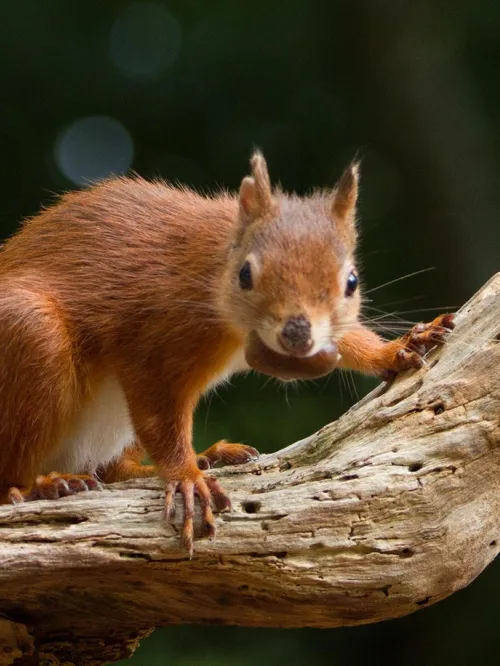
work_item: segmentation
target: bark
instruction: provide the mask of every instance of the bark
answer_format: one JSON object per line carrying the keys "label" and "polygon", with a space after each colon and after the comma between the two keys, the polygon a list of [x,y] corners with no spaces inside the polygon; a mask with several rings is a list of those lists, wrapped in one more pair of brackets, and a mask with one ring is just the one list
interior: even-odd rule
{"label": "bark", "polygon": [[430,352],[426,369],[399,377],[391,386],[381,385],[337,421],[304,440],[243,467],[222,469],[216,473],[232,496],[233,511],[219,516],[217,540],[197,539],[192,562],[179,547],[178,536],[182,509],[171,526],[162,518],[163,492],[159,480],[145,479],[109,486],[106,490],[61,500],[0,507],[0,664],[39,662],[93,665],[111,662],[129,654],[151,627],[179,623],[208,623],[282,627],[333,627],[373,622],[405,615],[443,598],[471,582],[497,555],[500,545],[500,274],[496,276],[459,312],[455,331],[442,349]]}

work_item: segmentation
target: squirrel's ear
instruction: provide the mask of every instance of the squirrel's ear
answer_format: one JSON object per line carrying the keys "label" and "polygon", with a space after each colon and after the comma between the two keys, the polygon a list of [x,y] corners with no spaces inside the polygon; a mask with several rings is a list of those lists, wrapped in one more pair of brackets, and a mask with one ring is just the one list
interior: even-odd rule
{"label": "squirrel's ear", "polygon": [[253,154],[250,162],[251,166],[251,176],[248,176],[243,179],[240,187],[239,196],[240,212],[247,222],[263,216],[270,212],[273,206],[271,188],[266,161],[261,153],[258,151]]}
{"label": "squirrel's ear", "polygon": [[354,223],[356,211],[356,205],[358,194],[359,173],[360,165],[359,161],[353,161],[346,169],[342,175],[335,189],[332,207],[332,212],[334,219],[347,222]]}

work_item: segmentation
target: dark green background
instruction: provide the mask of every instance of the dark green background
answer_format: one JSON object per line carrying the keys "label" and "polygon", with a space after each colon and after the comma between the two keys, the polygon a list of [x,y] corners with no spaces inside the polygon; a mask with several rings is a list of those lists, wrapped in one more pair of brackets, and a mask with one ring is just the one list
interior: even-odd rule
{"label": "dark green background", "polygon": [[[359,149],[364,159],[360,209],[363,233],[360,255],[367,289],[427,267],[436,269],[373,292],[373,305],[413,321],[433,314],[415,309],[449,309],[463,302],[498,268],[499,240],[500,2],[417,0],[324,1],[314,0],[123,2],[96,0],[0,0],[0,133],[0,219],[3,237],[13,232],[20,219],[53,200],[53,193],[77,186],[65,174],[56,155],[69,126],[85,117],[108,117],[120,122],[133,144],[132,168],[143,175],[177,179],[201,189],[238,186],[254,144],[264,149],[273,178],[300,192],[314,186],[333,185],[343,167]],[[477,665],[497,663],[499,565],[495,564],[466,590],[441,603],[401,620],[345,630],[262,630],[234,628],[176,627],[160,630],[144,642],[130,663],[148,665],[302,664]],[[196,445],[200,448],[220,437],[242,440],[268,452],[305,436],[345,411],[355,396],[336,376],[289,392],[258,379],[237,380],[197,411]],[[82,179],[95,177],[94,168],[108,169],[119,138],[99,134],[71,149]],[[356,379],[356,390],[361,395],[373,384]],[[79,162],[78,150],[87,155],[86,166]]]}

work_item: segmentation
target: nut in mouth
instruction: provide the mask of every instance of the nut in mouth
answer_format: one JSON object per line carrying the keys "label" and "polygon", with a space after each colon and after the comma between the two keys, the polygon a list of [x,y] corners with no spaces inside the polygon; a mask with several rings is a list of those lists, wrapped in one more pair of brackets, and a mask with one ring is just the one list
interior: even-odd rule
{"label": "nut in mouth", "polygon": [[336,344],[332,342],[312,356],[293,356],[279,353],[269,348],[254,330],[249,336],[245,350],[246,361],[251,368],[265,374],[285,380],[302,379],[315,379],[326,375],[333,371],[338,364],[339,356]]}

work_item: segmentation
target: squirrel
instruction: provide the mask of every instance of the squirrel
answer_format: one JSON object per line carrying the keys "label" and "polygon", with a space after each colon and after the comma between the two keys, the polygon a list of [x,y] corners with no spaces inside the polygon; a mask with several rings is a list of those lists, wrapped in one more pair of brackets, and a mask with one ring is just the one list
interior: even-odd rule
{"label": "squirrel", "polygon": [[[253,369],[284,379],[319,377],[340,366],[387,379],[406,369],[422,367],[425,351],[444,341],[453,327],[453,315],[444,315],[392,341],[385,341],[358,321],[361,299],[355,260],[359,163],[351,162],[334,189],[301,197],[272,188],[264,156],[258,151],[251,157],[251,174],[243,179],[238,194],[220,193],[205,197],[187,188],[135,177],[113,177],[66,195],[24,223],[0,251],[0,501],[15,503],[38,499],[53,499],[128,478],[158,475],[165,481],[165,513],[172,517],[176,491],[183,495],[184,513],[181,543],[193,555],[193,520],[195,496],[199,497],[205,530],[210,537],[216,533],[213,512],[231,508],[229,497],[215,478],[205,471],[217,463],[236,464],[254,460],[259,454],[253,447],[220,441],[197,457],[192,445],[192,412],[203,393],[235,372]],[[140,464],[146,451],[154,465]]]}

